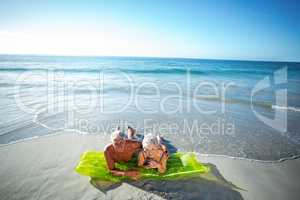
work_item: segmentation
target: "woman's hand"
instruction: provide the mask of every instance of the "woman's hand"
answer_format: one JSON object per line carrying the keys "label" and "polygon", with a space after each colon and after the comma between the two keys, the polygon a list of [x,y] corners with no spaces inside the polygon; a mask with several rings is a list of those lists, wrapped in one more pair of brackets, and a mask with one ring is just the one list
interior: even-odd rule
{"label": "woman's hand", "polygon": [[151,160],[147,163],[147,167],[152,168],[156,168],[160,167],[160,164],[157,162],[153,160]]}

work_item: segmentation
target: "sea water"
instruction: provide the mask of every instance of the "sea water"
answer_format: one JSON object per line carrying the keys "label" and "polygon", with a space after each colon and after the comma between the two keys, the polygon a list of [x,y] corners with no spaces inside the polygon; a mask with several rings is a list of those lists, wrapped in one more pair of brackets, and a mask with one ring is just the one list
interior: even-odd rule
{"label": "sea water", "polygon": [[299,124],[300,120],[300,63],[288,62],[242,61],[170,58],[110,57],[40,56],[0,55],[0,143],[4,144],[28,138],[52,134],[69,130],[81,134],[92,134],[107,137],[118,125],[125,131],[127,124],[135,127],[139,133],[144,134],[149,133],[162,135],[182,151],[194,151],[202,153],[225,155],[266,160],[274,160],[299,154],[300,148]]}

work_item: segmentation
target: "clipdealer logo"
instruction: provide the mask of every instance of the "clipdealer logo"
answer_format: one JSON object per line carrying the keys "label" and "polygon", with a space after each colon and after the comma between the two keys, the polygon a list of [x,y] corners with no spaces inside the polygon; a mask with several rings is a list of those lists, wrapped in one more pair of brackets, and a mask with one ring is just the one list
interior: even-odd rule
{"label": "clipdealer logo", "polygon": [[[288,67],[284,67],[275,71],[273,74],[273,78],[270,77],[272,76],[267,76],[263,79],[257,82],[257,83],[251,92],[251,108],[257,118],[267,125],[280,132],[281,133],[285,133],[287,130],[287,88],[282,88],[287,81],[287,73]],[[269,118],[261,114],[254,109],[253,97],[259,92],[271,87],[272,86],[279,87],[281,88],[274,90],[275,96],[275,105],[272,105],[272,109],[274,109],[274,114],[275,112],[274,118]]]}

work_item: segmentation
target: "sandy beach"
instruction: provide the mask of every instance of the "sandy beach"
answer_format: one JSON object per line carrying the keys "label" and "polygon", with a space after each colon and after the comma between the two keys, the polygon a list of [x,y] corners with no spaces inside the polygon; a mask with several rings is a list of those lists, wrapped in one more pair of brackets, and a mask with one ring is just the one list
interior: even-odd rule
{"label": "sandy beach", "polygon": [[176,1],[172,0],[156,1],[117,0],[103,1],[39,1],[1,0],[0,8],[0,200],[94,200],[98,199],[133,200],[266,200],[300,200],[300,1],[197,1]]}
{"label": "sandy beach", "polygon": [[[270,199],[298,199],[300,195],[299,169],[300,165],[300,159],[291,160],[287,160],[283,162],[261,162],[229,158],[216,156],[198,155],[199,160],[204,163],[210,163],[214,165],[223,177],[238,188],[229,191],[225,188],[218,188],[203,181],[197,182],[190,180],[177,181],[173,183],[173,189],[180,188],[183,190],[171,190],[167,183],[164,183],[164,191],[155,191],[155,188],[149,188],[150,182],[137,188],[138,183],[124,183],[119,187],[104,193],[99,190],[89,183],[89,177],[84,177],[75,173],[74,168],[78,162],[81,153],[87,150],[103,150],[104,146],[109,142],[108,138],[90,135],[80,135],[70,132],[65,132],[52,136],[47,136],[6,145],[0,146],[0,157],[2,162],[0,168],[1,181],[0,190],[1,199],[109,199],[180,199],[185,196],[189,199]],[[187,185],[191,185],[191,182],[203,191],[197,193],[190,190],[184,191]]]}

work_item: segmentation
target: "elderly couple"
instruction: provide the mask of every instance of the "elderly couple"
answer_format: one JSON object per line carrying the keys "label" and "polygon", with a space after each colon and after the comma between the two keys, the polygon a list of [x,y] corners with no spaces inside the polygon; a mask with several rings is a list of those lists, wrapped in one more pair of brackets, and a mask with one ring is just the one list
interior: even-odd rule
{"label": "elderly couple", "polygon": [[115,168],[115,163],[120,162],[127,162],[132,159],[133,156],[138,155],[138,161],[137,165],[142,167],[149,168],[157,169],[160,173],[164,173],[167,167],[168,151],[165,145],[161,144],[161,138],[158,136],[154,136],[150,134],[145,136],[142,142],[135,140],[135,130],[128,126],[127,137],[123,137],[121,133],[119,126],[112,134],[111,137],[112,144],[110,144],[105,147],[104,153],[108,168],[113,175],[118,176],[127,176],[133,179],[139,179],[139,174],[137,170],[123,171]]}

